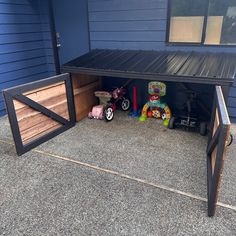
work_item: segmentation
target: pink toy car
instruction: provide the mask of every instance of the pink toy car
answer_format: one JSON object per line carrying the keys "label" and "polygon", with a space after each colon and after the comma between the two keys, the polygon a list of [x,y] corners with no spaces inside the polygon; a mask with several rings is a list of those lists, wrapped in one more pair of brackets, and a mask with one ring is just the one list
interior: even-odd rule
{"label": "pink toy car", "polygon": [[88,117],[91,119],[99,119],[101,120],[105,118],[106,121],[110,121],[112,120],[114,115],[113,108],[109,106],[102,105],[98,105],[93,107],[91,112],[89,112]]}
{"label": "pink toy car", "polygon": [[118,103],[123,111],[127,111],[130,107],[130,101],[129,99],[125,97],[126,92],[125,88],[121,87],[122,88],[117,88],[113,91],[111,92],[101,91],[97,91],[95,92],[95,96],[99,98],[100,103],[101,104],[93,107],[91,112],[89,112],[88,117],[92,119],[92,118],[97,119],[103,119],[106,121],[111,121],[114,117],[114,112],[117,106]]}
{"label": "pink toy car", "polygon": [[104,105],[98,105],[93,107],[91,112],[89,112],[88,116],[89,118],[102,119],[104,118]]}

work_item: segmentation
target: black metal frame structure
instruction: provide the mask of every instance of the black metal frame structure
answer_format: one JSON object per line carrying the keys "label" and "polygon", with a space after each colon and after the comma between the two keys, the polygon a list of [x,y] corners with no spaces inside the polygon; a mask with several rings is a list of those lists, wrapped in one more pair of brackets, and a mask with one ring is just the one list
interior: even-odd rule
{"label": "black metal frame structure", "polygon": [[[207,152],[207,172],[208,206],[208,216],[214,216],[215,212],[218,194],[221,182],[221,177],[223,169],[224,161],[225,150],[227,145],[227,143],[229,136],[230,122],[227,111],[224,99],[223,93],[220,86],[216,86],[214,101],[211,120],[210,126],[210,130],[208,139]],[[212,162],[212,153],[217,146],[215,164],[214,168],[214,172],[212,172],[213,163]],[[214,133],[214,128],[216,116],[218,116],[219,121],[220,122]]]}
{"label": "black metal frame structure", "polygon": [[197,43],[179,42],[169,42],[170,28],[171,9],[172,5],[172,0],[168,0],[167,15],[166,35],[166,44],[170,46],[191,46],[210,47],[235,47],[236,44],[217,44],[219,45],[213,44],[204,44],[206,36],[207,22],[209,8],[210,0],[207,0],[206,3],[206,7],[204,17],[203,28],[201,42]]}
{"label": "black metal frame structure", "polygon": [[[61,74],[63,75],[54,76],[49,78],[26,84],[25,84],[8,89],[4,90],[3,93],[5,101],[9,119],[17,153],[19,155],[21,155],[35,147],[45,142],[59,134],[74,126],[76,118],[75,117],[75,112],[73,96],[73,91],[71,81],[69,74]],[[40,112],[46,116],[56,121],[62,125],[62,126],[47,134],[25,145],[23,144],[20,132],[13,100],[17,100]],[[66,89],[68,110],[69,116],[69,120],[67,120],[50,110],[36,102],[25,96],[22,94],[24,93],[47,86],[57,83],[64,81]]]}

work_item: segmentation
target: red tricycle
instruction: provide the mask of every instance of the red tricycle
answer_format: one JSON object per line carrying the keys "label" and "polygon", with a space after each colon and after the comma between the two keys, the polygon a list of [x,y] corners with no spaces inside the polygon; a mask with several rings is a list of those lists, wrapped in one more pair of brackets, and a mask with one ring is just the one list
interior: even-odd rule
{"label": "red tricycle", "polygon": [[125,111],[129,110],[131,102],[130,101],[126,96],[126,90],[123,85],[122,87],[114,89],[112,92],[102,91],[97,91],[94,93],[97,98],[98,96],[100,105],[95,106],[93,107],[91,112],[89,112],[88,117],[92,119],[94,118],[97,119],[103,119],[106,121],[111,121],[114,117],[114,112],[118,105],[124,111]]}

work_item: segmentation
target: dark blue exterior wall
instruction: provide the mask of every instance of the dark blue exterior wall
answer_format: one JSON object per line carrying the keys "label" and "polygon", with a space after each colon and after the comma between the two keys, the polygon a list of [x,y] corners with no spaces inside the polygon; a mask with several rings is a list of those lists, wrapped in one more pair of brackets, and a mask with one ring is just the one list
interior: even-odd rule
{"label": "dark blue exterior wall", "polygon": [[20,84],[44,78],[56,73],[55,69],[51,38],[50,27],[48,13],[47,1],[17,0],[0,0],[0,115],[4,114],[5,112],[3,99],[1,91],[6,88]]}
{"label": "dark blue exterior wall", "polygon": [[[202,51],[225,52],[232,52],[236,53],[236,47],[218,47],[180,46],[167,46],[165,40],[166,36],[167,14],[167,10],[168,0],[88,0],[90,36],[91,48],[128,49],[155,50],[189,50]],[[232,120],[236,120],[236,81],[230,91],[230,95],[228,105],[229,110]]]}
{"label": "dark blue exterior wall", "polygon": [[68,1],[62,0],[54,0],[53,3],[54,14],[56,30],[59,33],[60,37],[58,41],[62,45],[59,49],[59,53],[60,63],[63,64],[89,51],[89,34],[88,27],[87,0],[72,0]]}

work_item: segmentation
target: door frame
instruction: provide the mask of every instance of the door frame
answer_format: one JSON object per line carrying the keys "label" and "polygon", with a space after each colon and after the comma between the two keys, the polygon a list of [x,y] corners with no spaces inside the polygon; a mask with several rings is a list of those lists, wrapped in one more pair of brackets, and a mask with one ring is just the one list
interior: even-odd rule
{"label": "door frame", "polygon": [[221,86],[215,86],[215,92],[212,110],[212,114],[211,119],[209,137],[208,135],[207,156],[207,182],[208,204],[208,216],[214,216],[216,208],[217,201],[221,186],[224,164],[224,160],[226,157],[227,141],[228,143],[230,132],[230,122],[228,114],[224,96]]}

